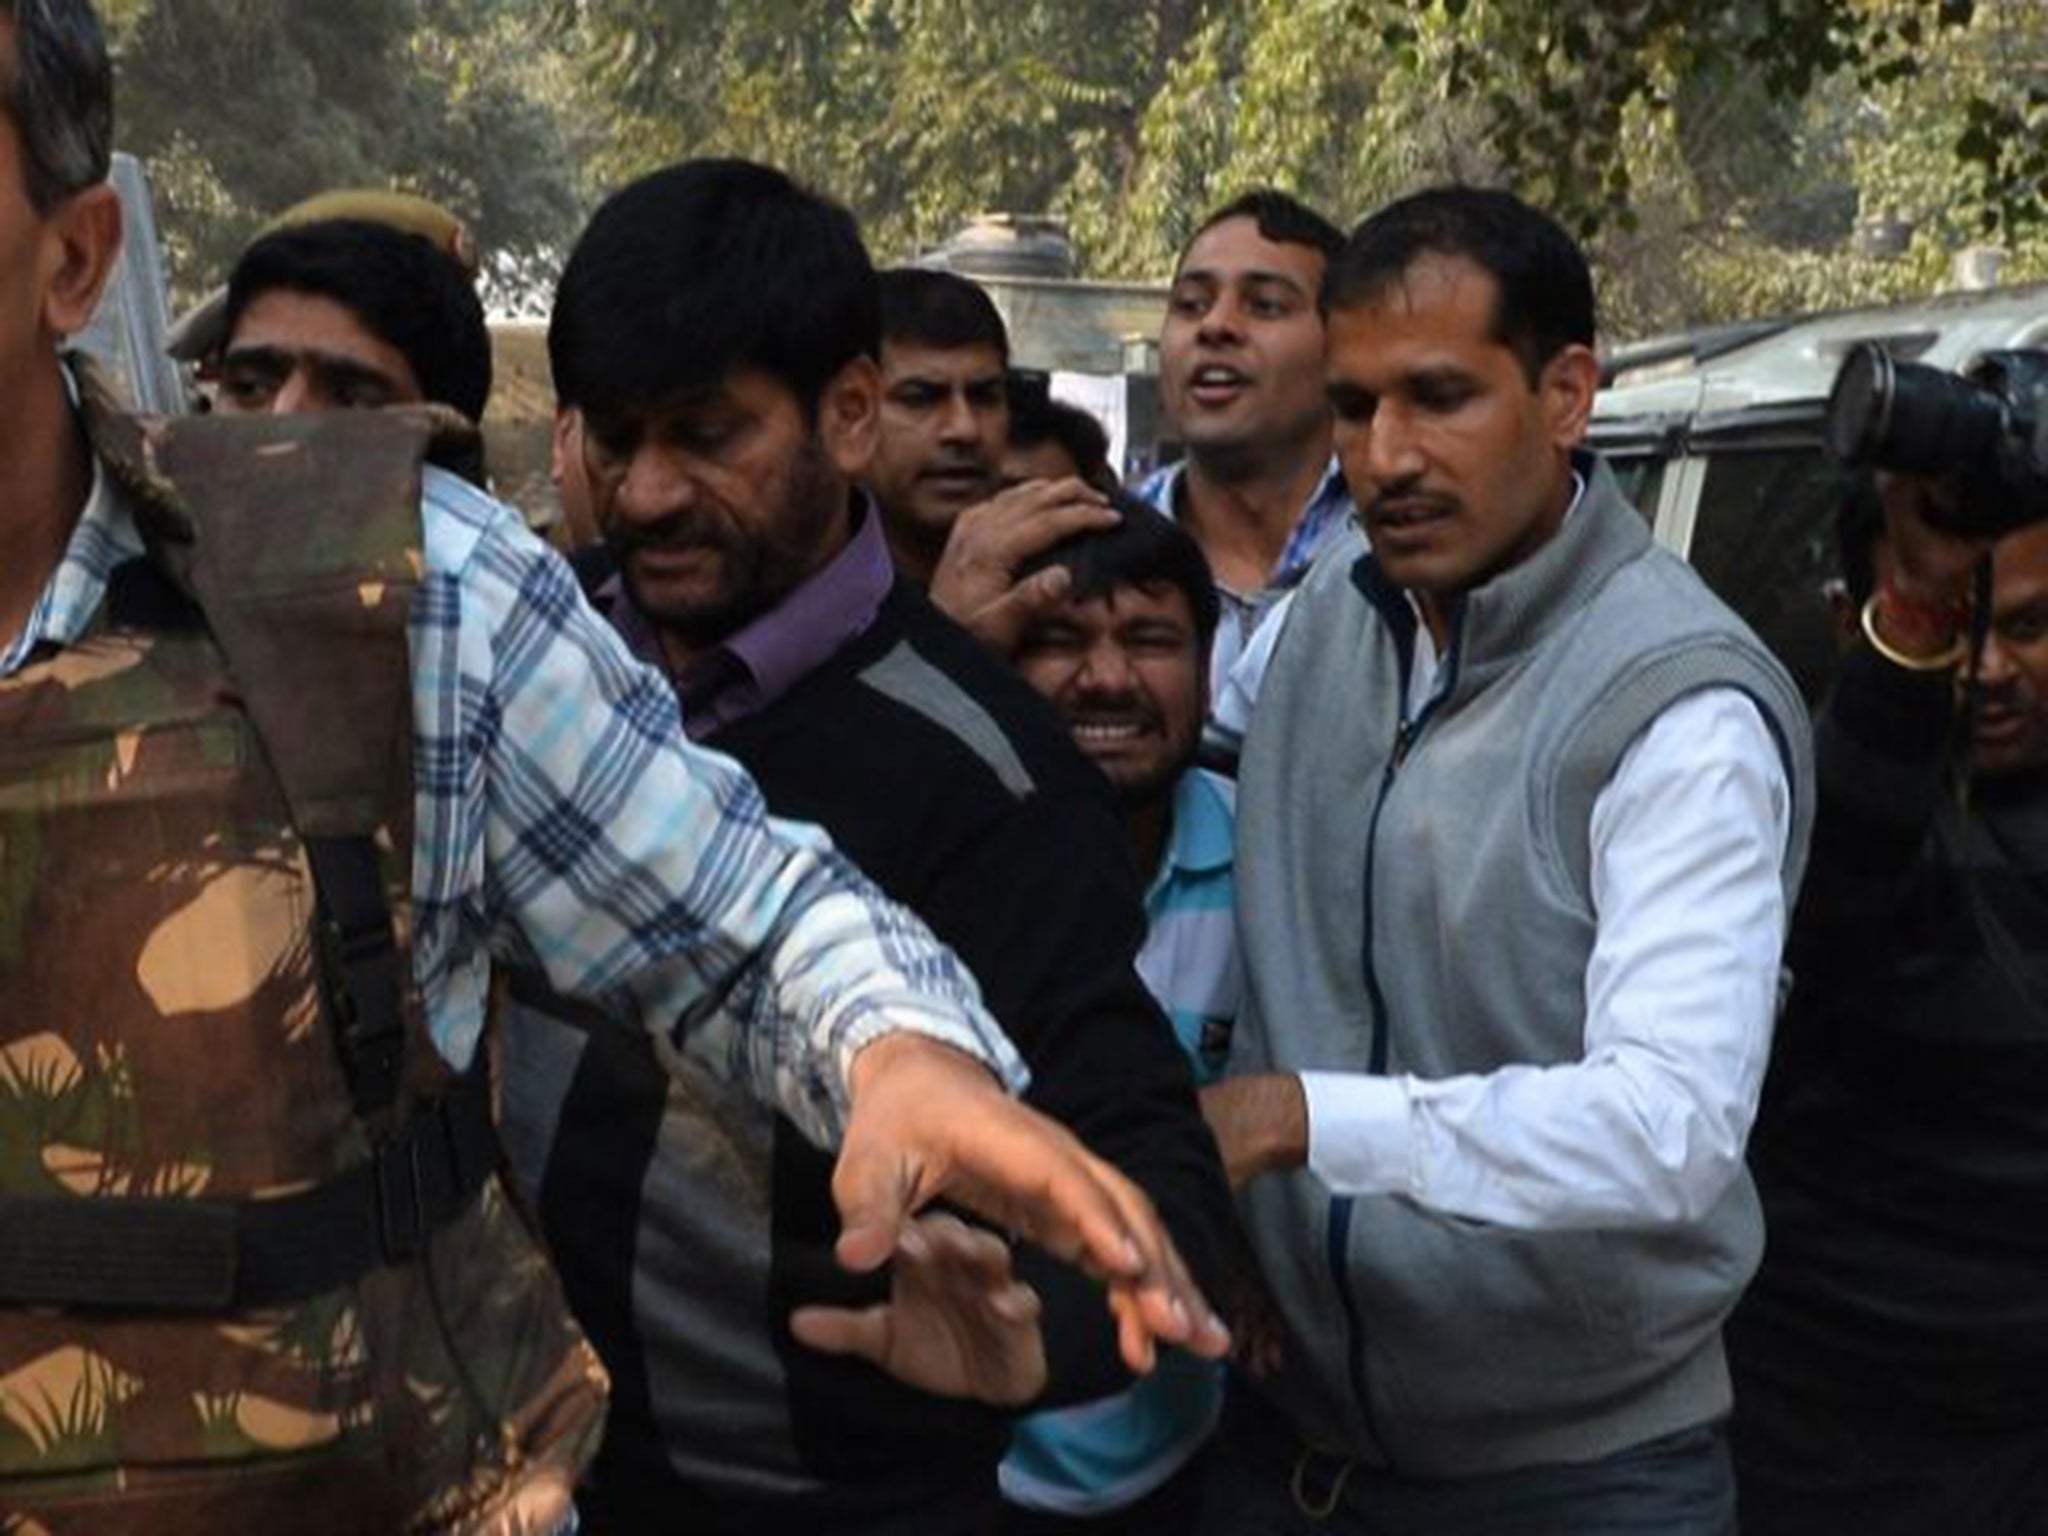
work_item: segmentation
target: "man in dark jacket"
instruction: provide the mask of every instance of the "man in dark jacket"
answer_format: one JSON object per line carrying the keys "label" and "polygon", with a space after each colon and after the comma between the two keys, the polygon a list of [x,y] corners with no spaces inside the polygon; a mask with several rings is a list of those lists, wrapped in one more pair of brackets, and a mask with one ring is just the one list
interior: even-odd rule
{"label": "man in dark jacket", "polygon": [[[551,360],[563,402],[583,412],[586,471],[618,573],[599,593],[629,647],[669,672],[689,734],[749,768],[776,814],[818,823],[873,878],[961,951],[1034,1072],[1033,1103],[1062,1120],[1149,1192],[1199,1271],[1229,1216],[1219,1165],[1169,1028],[1132,969],[1143,926],[1139,883],[1108,791],[1040,699],[894,574],[875,505],[852,489],[874,445],[880,404],[876,280],[851,218],[770,170],[738,162],[694,162],[630,186],[598,213],[565,269],[550,333]],[[528,992],[511,1025],[508,1120],[578,1312],[618,1377],[617,1405],[584,1511],[594,1530],[643,1529],[651,1511],[692,1530],[983,1531],[995,1516],[1005,1418],[888,1382],[871,1361],[944,1390],[960,1357],[984,1358],[1009,1381],[1016,1346],[1037,1347],[1034,1328],[995,1338],[946,1335],[929,1374],[906,1366],[932,1339],[912,1328],[820,1335],[797,1308],[864,1298],[833,1265],[829,1166],[780,1120],[704,1073],[665,1074],[652,1049],[577,1028]],[[1077,1272],[1019,1255],[1050,1316],[1043,1335],[1055,1395],[1099,1395],[1119,1385],[1114,1348]],[[792,1346],[795,1333],[868,1359],[828,1359]]]}

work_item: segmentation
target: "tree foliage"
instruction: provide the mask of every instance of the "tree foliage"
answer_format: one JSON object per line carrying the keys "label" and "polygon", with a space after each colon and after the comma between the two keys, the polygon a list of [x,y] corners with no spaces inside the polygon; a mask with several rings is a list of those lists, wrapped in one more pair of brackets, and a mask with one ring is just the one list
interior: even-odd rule
{"label": "tree foliage", "polygon": [[128,0],[107,7],[119,74],[119,140],[142,156],[152,174],[176,285],[186,296],[218,280],[254,230],[275,213],[317,192],[345,186],[389,187],[422,193],[469,221],[490,262],[489,277],[501,299],[533,285],[574,227],[582,205],[578,155],[561,102],[569,82],[561,56],[543,46],[536,12],[511,0]]}
{"label": "tree foliage", "polygon": [[[983,208],[1049,209],[1065,216],[1088,270],[1105,277],[1160,273],[1205,209],[1254,183],[1286,187],[1348,219],[1417,184],[1449,178],[1508,184],[1559,213],[1600,255],[1616,313],[1630,328],[1714,318],[1760,304],[1835,301],[1934,281],[1952,246],[1990,235],[2027,250],[2048,209],[2048,83],[2039,66],[2048,20],[2035,0],[1489,0],[1191,0],[991,6],[947,0],[731,5],[708,0],[557,0],[555,18],[597,91],[621,105],[605,166],[615,178],[681,154],[719,150],[771,159],[843,197],[862,214],[879,249],[897,256],[933,242]],[[1887,263],[1857,252],[1858,219],[1903,204],[1919,210],[1911,259]]]}
{"label": "tree foliage", "polygon": [[319,188],[375,181],[426,191],[468,216],[498,260],[500,286],[538,292],[588,199],[586,193],[683,156],[729,152],[777,163],[853,206],[882,257],[900,260],[943,241],[970,215],[995,208],[1060,214],[1089,276],[1159,276],[1205,210],[1254,184],[1289,188],[1344,222],[1415,186],[1447,178],[1511,186],[1556,211],[1595,251],[1612,334],[1914,292],[1941,285],[1955,250],[1978,242],[2005,246],[2012,277],[2048,272],[2048,7],[2035,0],[1298,0],[446,0],[106,0],[120,45],[127,141],[147,150],[186,285],[208,282],[260,218]]}

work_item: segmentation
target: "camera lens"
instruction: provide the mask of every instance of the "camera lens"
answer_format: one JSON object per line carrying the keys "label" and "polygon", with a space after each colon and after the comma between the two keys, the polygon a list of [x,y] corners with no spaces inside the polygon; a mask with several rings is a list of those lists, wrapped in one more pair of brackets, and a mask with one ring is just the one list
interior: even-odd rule
{"label": "camera lens", "polygon": [[1826,434],[1828,450],[1845,461],[1923,475],[1973,475],[1996,463],[2004,427],[2004,407],[1999,393],[1941,369],[1893,360],[1874,343],[1857,346],[1846,358],[1830,396]]}
{"label": "camera lens", "polygon": [[2004,429],[2004,404],[1999,394],[1949,372],[1917,364],[1896,365],[1895,393],[1886,441],[1880,445],[1876,461],[1884,467],[1911,473],[1974,476],[1997,463]]}
{"label": "camera lens", "polygon": [[1847,355],[1832,387],[1826,411],[1825,446],[1830,455],[1846,463],[1864,463],[1873,460],[1886,433],[1894,394],[1894,366],[1888,354],[1879,346],[1866,343],[1854,347]]}

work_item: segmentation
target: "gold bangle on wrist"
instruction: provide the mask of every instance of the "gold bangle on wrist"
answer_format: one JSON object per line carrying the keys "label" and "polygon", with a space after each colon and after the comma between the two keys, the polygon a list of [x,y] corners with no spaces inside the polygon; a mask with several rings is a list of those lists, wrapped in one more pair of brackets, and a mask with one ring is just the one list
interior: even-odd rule
{"label": "gold bangle on wrist", "polygon": [[1959,634],[1946,649],[1933,657],[1915,657],[1900,651],[1879,634],[1876,623],[1878,599],[1874,596],[1865,602],[1861,611],[1861,629],[1866,640],[1879,655],[1889,662],[1904,669],[1919,672],[1934,672],[1948,669],[1961,663],[1968,655],[1968,640]]}

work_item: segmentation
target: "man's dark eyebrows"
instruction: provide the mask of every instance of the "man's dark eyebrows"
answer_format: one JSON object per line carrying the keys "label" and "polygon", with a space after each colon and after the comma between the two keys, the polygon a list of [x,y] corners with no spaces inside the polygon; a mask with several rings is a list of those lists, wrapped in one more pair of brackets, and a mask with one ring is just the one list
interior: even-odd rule
{"label": "man's dark eyebrows", "polygon": [[1405,371],[1402,376],[1402,383],[1410,389],[1418,385],[1439,387],[1446,386],[1468,387],[1478,382],[1479,376],[1469,368],[1449,360],[1434,360],[1421,363]]}
{"label": "man's dark eyebrows", "polygon": [[1281,270],[1256,268],[1243,273],[1241,280],[1245,287],[1270,286],[1286,288],[1305,301],[1314,299],[1315,295],[1310,289],[1306,288],[1292,275]]}
{"label": "man's dark eyebrows", "polygon": [[372,384],[388,388],[397,388],[399,381],[381,369],[357,359],[315,350],[309,350],[303,354],[311,366],[329,382],[352,385]]}
{"label": "man's dark eyebrows", "polygon": [[223,367],[288,369],[296,360],[298,354],[291,349],[269,344],[250,344],[239,346],[230,346],[223,351],[220,361]]}
{"label": "man's dark eyebrows", "polygon": [[1177,638],[1190,633],[1190,626],[1176,616],[1154,612],[1134,615],[1121,619],[1116,626],[1116,632],[1120,637],[1137,638],[1168,636]]}
{"label": "man's dark eyebrows", "polygon": [[222,357],[223,366],[286,371],[302,362],[328,379],[351,383],[370,382],[394,387],[397,381],[385,371],[355,358],[317,348],[297,348],[271,343],[229,347]]}

